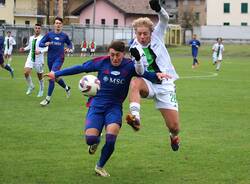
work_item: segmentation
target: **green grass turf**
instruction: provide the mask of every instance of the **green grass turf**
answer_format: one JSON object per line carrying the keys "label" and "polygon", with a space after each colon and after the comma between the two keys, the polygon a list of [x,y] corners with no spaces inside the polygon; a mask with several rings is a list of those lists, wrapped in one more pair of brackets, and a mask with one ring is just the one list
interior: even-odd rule
{"label": "green grass turf", "polygon": [[[143,100],[141,113],[142,119],[142,128],[138,133],[134,132],[124,123],[117,141],[116,150],[105,167],[111,173],[111,178],[103,178],[95,176],[93,169],[99,157],[103,139],[96,155],[88,155],[85,143],[82,139],[82,130],[84,122],[84,116],[87,110],[85,106],[86,98],[82,97],[78,89],[78,81],[82,75],[65,77],[65,82],[72,87],[72,96],[68,100],[64,91],[57,84],[51,102],[48,107],[42,108],[39,104],[42,99],[37,98],[38,83],[34,72],[33,80],[36,85],[35,91],[29,96],[25,96],[26,84],[23,78],[23,66],[26,59],[24,55],[14,57],[13,64],[15,71],[15,80],[11,79],[7,71],[0,69],[0,138],[0,183],[9,184],[74,184],[78,183],[85,184],[111,183],[116,184],[163,184],[167,183],[190,184],[218,184],[222,183],[229,184],[250,184],[250,178],[250,126],[249,121],[250,115],[249,111],[250,107],[250,60],[245,51],[250,49],[250,46],[226,46],[225,55],[221,71],[217,72],[211,62],[210,46],[204,46],[201,51],[200,66],[196,70],[191,69],[192,60],[189,55],[190,47],[170,48],[170,54],[177,71],[181,78],[176,81],[181,123],[181,149],[177,152],[171,151],[168,134],[160,113],[154,109],[153,101]],[[64,67],[79,63],[83,60],[78,57],[66,58]],[[124,105],[124,115],[128,109],[127,100]],[[234,51],[234,55],[229,54],[230,49]],[[47,90],[48,81],[45,85]]]}

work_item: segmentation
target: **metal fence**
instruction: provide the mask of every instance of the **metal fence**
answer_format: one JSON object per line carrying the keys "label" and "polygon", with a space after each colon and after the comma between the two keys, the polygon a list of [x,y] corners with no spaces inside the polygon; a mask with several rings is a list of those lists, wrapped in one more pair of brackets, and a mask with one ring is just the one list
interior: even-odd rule
{"label": "metal fence", "polygon": [[203,26],[199,27],[194,27],[193,32],[196,33],[203,42],[208,43],[214,42],[218,37],[222,37],[224,43],[237,43],[249,44],[250,42],[250,26]]}
{"label": "metal fence", "polygon": [[[75,25],[71,25],[69,26],[65,26],[63,27],[63,31],[68,34],[69,37],[73,43],[75,48],[75,52],[79,52],[81,43],[84,39],[89,42],[93,40],[94,39],[96,43],[97,47],[97,50],[104,50],[112,40],[116,39],[117,40],[121,40],[127,43],[133,38],[133,31],[132,27],[120,27],[98,26],[85,26]],[[15,39],[17,44],[14,49],[16,50],[16,49],[27,45],[28,43],[29,38],[33,33],[33,27],[31,26],[4,26],[0,27],[0,35],[6,35],[4,34],[8,31],[12,31],[12,35]],[[42,32],[43,36],[45,34],[51,30],[53,30],[53,25],[51,26],[47,26],[42,28]]]}

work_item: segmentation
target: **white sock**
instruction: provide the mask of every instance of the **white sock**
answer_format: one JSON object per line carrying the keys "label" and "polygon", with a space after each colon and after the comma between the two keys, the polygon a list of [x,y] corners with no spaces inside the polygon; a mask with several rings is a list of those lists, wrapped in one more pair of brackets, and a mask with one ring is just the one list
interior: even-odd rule
{"label": "white sock", "polygon": [[34,84],[33,84],[31,76],[29,75],[30,76],[26,77],[25,78],[29,87],[34,87]]}
{"label": "white sock", "polygon": [[40,81],[39,79],[40,91],[42,91],[44,90],[44,82],[42,78]]}
{"label": "white sock", "polygon": [[46,96],[46,100],[50,101],[51,100],[51,96]]}
{"label": "white sock", "polygon": [[140,104],[136,102],[131,102],[129,106],[130,111],[132,115],[133,115],[138,119],[140,120]]}
{"label": "white sock", "polygon": [[221,62],[218,62],[217,65],[216,70],[219,70],[221,65]]}

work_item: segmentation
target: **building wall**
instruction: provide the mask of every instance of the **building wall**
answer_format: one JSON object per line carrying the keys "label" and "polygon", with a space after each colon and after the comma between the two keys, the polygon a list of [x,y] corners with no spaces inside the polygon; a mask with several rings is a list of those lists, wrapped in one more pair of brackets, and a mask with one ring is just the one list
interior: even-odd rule
{"label": "building wall", "polygon": [[14,22],[14,13],[13,15],[14,7],[14,1],[8,0],[6,2],[5,0],[5,5],[0,5],[0,20],[5,20],[6,25],[7,24],[11,24],[11,26]]}
{"label": "building wall", "polygon": [[25,25],[25,21],[29,21],[31,26],[37,23],[37,18],[32,17],[34,18],[30,17],[15,17],[15,24],[18,25]]}
{"label": "building wall", "polygon": [[[113,26],[113,23],[114,19],[118,19],[118,26],[124,26],[125,24],[125,19],[123,13],[120,12],[112,6],[108,4],[104,1],[96,1],[96,5],[95,24],[97,25],[101,25],[101,19],[105,19],[105,25],[108,25]],[[90,24],[93,24],[93,3],[87,7],[81,12],[80,17],[80,23],[84,25],[85,25],[85,19],[90,19]]]}
{"label": "building wall", "polygon": [[[180,19],[179,21],[181,21],[184,12],[194,13],[192,14],[199,13],[199,19],[198,23],[200,26],[205,25],[206,25],[206,1],[212,1],[210,0],[179,0],[178,3],[178,9],[179,15],[178,15]],[[214,2],[214,5],[216,5],[216,2]],[[214,0],[216,1],[218,0]]]}
{"label": "building wall", "polygon": [[[249,23],[247,24],[250,25],[250,0],[226,0],[228,1],[222,0],[208,0],[207,3],[207,25],[222,25],[225,23],[223,22],[228,22],[233,26],[237,26],[241,25],[242,21],[243,22]],[[248,13],[246,14],[242,14],[241,11],[241,3],[248,3]],[[230,3],[230,13],[224,13],[224,3]],[[216,8],[215,6],[216,4]]]}

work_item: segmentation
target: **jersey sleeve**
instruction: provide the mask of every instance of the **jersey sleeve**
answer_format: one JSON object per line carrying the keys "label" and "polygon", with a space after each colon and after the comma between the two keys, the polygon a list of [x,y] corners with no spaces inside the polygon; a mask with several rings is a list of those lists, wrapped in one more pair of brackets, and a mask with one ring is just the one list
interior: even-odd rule
{"label": "jersey sleeve", "polygon": [[161,80],[159,80],[155,72],[151,72],[145,71],[143,75],[141,76],[148,80],[152,82],[153,83],[160,84],[161,82]]}
{"label": "jersey sleeve", "polygon": [[72,43],[69,38],[68,35],[66,35],[65,42],[66,43],[68,48],[71,49],[73,48]]}
{"label": "jersey sleeve", "polygon": [[98,71],[97,68],[97,63],[96,63],[91,60],[90,60],[86,62],[81,65],[77,65],[55,72],[55,77],[65,76],[78,74],[81,73],[85,72],[85,73]]}
{"label": "jersey sleeve", "polygon": [[161,8],[160,12],[158,14],[159,20],[155,28],[154,32],[155,36],[159,37],[162,41],[164,39],[164,35],[167,27],[168,26],[169,16],[165,9],[163,8]]}
{"label": "jersey sleeve", "polygon": [[47,35],[44,35],[39,44],[39,47],[46,47],[45,43],[50,41],[49,37],[49,33],[45,34]]}
{"label": "jersey sleeve", "polygon": [[28,45],[24,48],[24,51],[30,50],[31,49],[31,45],[32,41],[30,36],[29,41]]}

